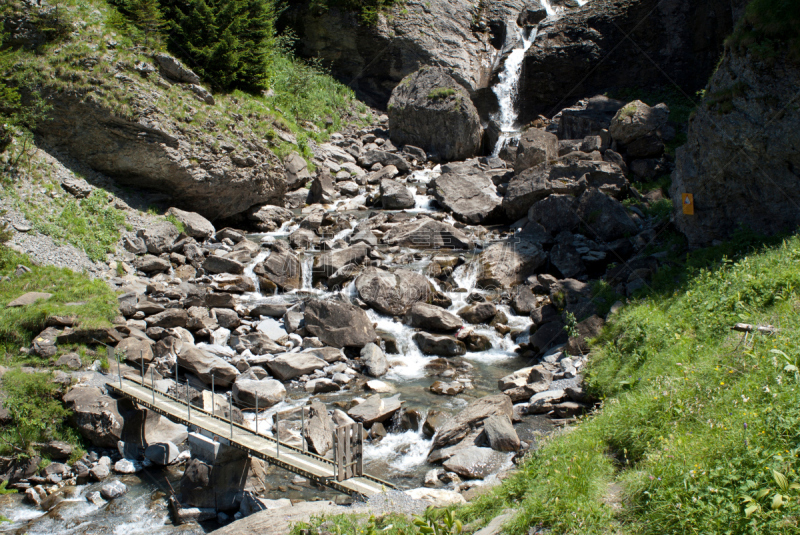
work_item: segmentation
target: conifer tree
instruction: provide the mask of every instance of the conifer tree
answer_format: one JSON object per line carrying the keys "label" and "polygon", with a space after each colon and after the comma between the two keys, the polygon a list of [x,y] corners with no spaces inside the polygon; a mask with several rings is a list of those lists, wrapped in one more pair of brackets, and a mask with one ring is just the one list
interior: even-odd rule
{"label": "conifer tree", "polygon": [[159,0],[131,0],[129,4],[133,20],[145,33],[145,44],[147,47],[150,35],[156,33],[165,26],[165,21],[159,5]]}

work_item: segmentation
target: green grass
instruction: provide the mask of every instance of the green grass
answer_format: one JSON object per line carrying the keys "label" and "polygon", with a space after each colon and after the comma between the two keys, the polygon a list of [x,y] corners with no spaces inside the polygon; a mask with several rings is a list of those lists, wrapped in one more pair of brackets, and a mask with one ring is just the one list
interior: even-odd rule
{"label": "green grass", "polygon": [[380,533],[390,533],[394,535],[414,535],[418,533],[411,520],[401,515],[391,514],[378,518],[361,515],[323,515],[314,517],[308,522],[300,522],[293,525],[290,535],[300,535],[304,533],[311,535],[322,535],[327,533],[337,535],[376,535]]}
{"label": "green grass", "polygon": [[[0,347],[6,352],[5,365],[18,359],[17,352],[20,347],[29,345],[34,336],[44,329],[47,318],[54,316],[73,316],[80,326],[88,328],[111,326],[112,319],[119,313],[115,293],[103,281],[90,279],[85,275],[74,272],[68,269],[49,266],[36,266],[26,257],[0,245],[0,276],[10,275],[8,280],[0,282]],[[54,295],[48,301],[41,300],[31,306],[6,308],[6,304],[27,292],[45,292]],[[19,276],[15,276],[16,265],[27,265],[33,271]]]}
{"label": "green grass", "polygon": [[[685,276],[665,278],[656,283],[655,292],[626,306],[613,320],[596,343],[587,378],[590,391],[604,402],[600,411],[582,421],[571,433],[555,437],[528,458],[516,475],[491,494],[478,499],[460,512],[465,520],[488,519],[510,506],[520,511],[505,532],[519,535],[540,524],[558,533],[721,533],[796,533],[800,506],[796,489],[786,491],[792,500],[776,509],[770,507],[778,488],[773,470],[799,483],[800,426],[800,378],[794,370],[800,355],[800,300],[796,291],[800,282],[800,239],[793,237],[776,246],[748,251],[731,260],[720,253],[738,244],[700,252],[681,267]],[[729,328],[738,321],[779,326],[782,331],[775,337],[757,337],[751,347]],[[760,489],[768,492],[759,500],[760,510],[746,517],[743,496],[758,497]],[[620,508],[610,507],[612,483],[621,489]]]}
{"label": "green grass", "polygon": [[800,62],[800,4],[795,0],[752,0],[749,4],[733,35],[728,38],[727,45],[742,52],[750,51],[756,59],[771,61],[786,53],[791,61]]}
{"label": "green grass", "polygon": [[451,88],[438,88],[433,90],[428,94],[428,98],[432,100],[443,100],[456,94],[456,90]]}
{"label": "green grass", "polygon": [[28,205],[21,207],[35,228],[42,233],[50,236],[57,240],[71,244],[86,252],[87,256],[94,261],[105,260],[107,254],[113,252],[125,222],[124,213],[109,204],[106,192],[96,188],[89,197],[79,200],[70,198],[55,200],[56,210]]}

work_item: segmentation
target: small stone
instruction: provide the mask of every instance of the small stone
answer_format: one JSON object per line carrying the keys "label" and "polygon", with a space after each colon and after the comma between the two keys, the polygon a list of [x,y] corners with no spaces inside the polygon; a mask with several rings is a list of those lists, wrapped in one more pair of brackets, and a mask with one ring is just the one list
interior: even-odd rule
{"label": "small stone", "polygon": [[125,494],[128,490],[125,484],[117,480],[103,485],[100,491],[100,495],[106,500],[110,500],[118,498]]}

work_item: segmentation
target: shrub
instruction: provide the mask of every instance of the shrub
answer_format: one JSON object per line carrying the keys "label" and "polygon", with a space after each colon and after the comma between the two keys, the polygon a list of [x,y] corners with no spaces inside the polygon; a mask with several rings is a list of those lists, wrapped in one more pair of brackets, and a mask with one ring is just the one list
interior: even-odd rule
{"label": "shrub", "polygon": [[428,98],[432,100],[442,100],[455,95],[457,90],[450,88],[438,88],[433,90],[428,94]]}

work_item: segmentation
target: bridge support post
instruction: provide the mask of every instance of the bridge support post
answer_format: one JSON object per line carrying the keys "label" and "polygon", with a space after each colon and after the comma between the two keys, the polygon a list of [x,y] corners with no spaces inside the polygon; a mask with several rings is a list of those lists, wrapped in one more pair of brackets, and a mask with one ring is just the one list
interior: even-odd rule
{"label": "bridge support post", "polygon": [[115,351],[111,346],[107,346],[107,351],[108,359],[114,358],[117,360],[118,366],[118,373],[119,377],[120,389],[122,389],[122,384],[121,365],[120,361],[116,356]]}

